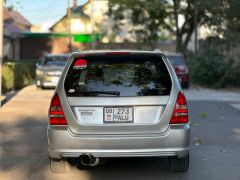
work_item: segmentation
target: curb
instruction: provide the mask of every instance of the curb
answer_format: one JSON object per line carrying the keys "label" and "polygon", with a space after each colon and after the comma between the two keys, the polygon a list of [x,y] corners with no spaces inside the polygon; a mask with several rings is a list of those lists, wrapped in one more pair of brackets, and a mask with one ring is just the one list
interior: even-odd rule
{"label": "curb", "polygon": [[19,91],[20,90],[16,91],[12,91],[7,93],[0,97],[1,102],[1,106],[3,106],[11,99],[15,96],[16,96]]}

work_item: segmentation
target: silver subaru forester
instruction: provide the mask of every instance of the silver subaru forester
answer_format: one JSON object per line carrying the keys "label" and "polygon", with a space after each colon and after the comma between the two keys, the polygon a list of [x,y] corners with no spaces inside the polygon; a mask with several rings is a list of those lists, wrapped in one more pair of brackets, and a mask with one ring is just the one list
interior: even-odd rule
{"label": "silver subaru forester", "polygon": [[64,69],[51,102],[49,112],[48,137],[50,160],[50,165],[52,172],[67,172],[70,166],[67,159],[78,158],[81,165],[86,166],[96,166],[101,158],[120,157],[168,157],[171,171],[187,171],[189,164],[189,146],[190,128],[188,116],[188,111],[186,99],[183,93],[177,77],[167,57],[159,51],[88,51],[79,53],[77,52],[71,54]]}

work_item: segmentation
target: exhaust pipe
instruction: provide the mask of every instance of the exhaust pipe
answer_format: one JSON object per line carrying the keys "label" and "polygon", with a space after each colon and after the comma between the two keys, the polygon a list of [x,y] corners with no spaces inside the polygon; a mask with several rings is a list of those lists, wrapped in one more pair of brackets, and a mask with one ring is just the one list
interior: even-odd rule
{"label": "exhaust pipe", "polygon": [[80,160],[83,165],[88,166],[96,166],[99,162],[99,158],[97,158],[89,154],[84,154],[80,156]]}

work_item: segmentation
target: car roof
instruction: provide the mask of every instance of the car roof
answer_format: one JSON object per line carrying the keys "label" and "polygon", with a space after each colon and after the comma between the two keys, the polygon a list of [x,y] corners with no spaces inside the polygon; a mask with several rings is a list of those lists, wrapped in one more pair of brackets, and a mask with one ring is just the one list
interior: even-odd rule
{"label": "car roof", "polygon": [[68,54],[47,54],[43,57],[68,57],[70,55]]}
{"label": "car roof", "polygon": [[135,53],[138,54],[136,53],[151,54],[160,54],[166,56],[162,51],[158,50],[151,51],[137,50],[122,49],[120,50],[112,50],[105,49],[101,50],[94,50],[80,51],[73,52],[76,53],[89,55],[92,54],[97,54],[101,55],[99,54],[112,53],[126,53],[124,52],[129,53],[127,52],[131,53]]}
{"label": "car roof", "polygon": [[170,52],[163,52],[168,56],[184,56],[182,53]]}

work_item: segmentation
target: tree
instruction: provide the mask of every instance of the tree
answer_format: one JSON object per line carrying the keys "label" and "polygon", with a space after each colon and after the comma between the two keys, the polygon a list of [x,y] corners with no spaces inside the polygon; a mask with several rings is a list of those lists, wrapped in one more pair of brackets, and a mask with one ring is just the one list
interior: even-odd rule
{"label": "tree", "polygon": [[114,21],[114,30],[118,32],[127,22],[132,28],[128,30],[132,36],[136,36],[136,39],[141,42],[147,42],[156,41],[159,36],[159,32],[167,30],[169,31],[170,25],[171,27],[171,22],[167,22],[165,21],[169,15],[168,6],[169,5],[168,0],[150,0],[152,1],[147,0],[143,0],[139,1],[135,0],[110,0],[110,7],[109,14]]}
{"label": "tree", "polygon": [[[140,26],[142,28],[133,28],[130,33],[137,35],[138,39],[143,42],[149,42],[156,41],[159,36],[159,32],[167,31],[171,36],[176,38],[177,44],[177,50],[183,52],[185,51],[193,33],[195,26],[194,22],[195,18],[198,25],[204,25],[210,27],[216,26],[220,27],[224,26],[224,13],[226,10],[226,1],[232,1],[230,0],[211,0],[207,1],[199,0],[144,0],[139,1],[119,0],[110,0],[110,8],[109,15],[113,18],[115,22],[114,27],[115,30],[119,30],[119,29],[123,23],[123,18],[129,18],[134,26],[138,27]],[[183,24],[179,26],[179,16],[181,16],[183,20]],[[194,13],[196,7],[197,14]]]}
{"label": "tree", "polygon": [[225,18],[225,27],[224,29],[220,29],[224,35],[224,36],[226,40],[231,42],[232,43],[239,43],[240,37],[240,13],[239,9],[240,5],[240,1],[238,0],[226,0],[226,2],[225,3],[228,8],[226,9]]}

